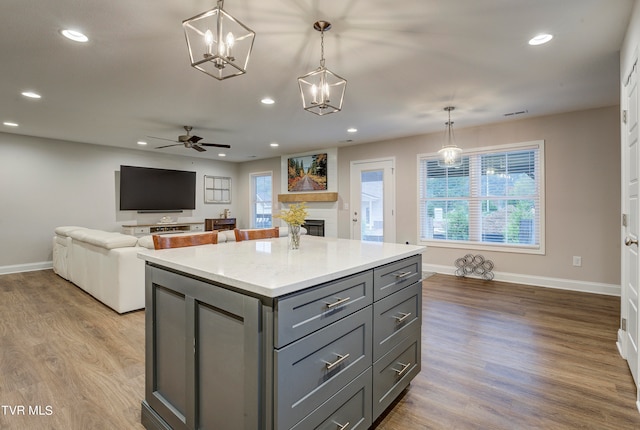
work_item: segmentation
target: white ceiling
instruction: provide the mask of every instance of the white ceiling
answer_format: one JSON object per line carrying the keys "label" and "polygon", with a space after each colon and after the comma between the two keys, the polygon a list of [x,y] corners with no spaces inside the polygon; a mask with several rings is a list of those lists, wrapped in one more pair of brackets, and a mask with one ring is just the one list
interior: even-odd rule
{"label": "white ceiling", "polygon": [[[47,0],[2,0],[0,22],[0,131],[72,141],[139,149],[138,139],[150,142],[143,150],[219,159],[217,148],[201,153],[182,147],[154,149],[170,142],[147,138],[151,136],[173,139],[184,132],[182,125],[191,125],[204,142],[231,144],[225,161],[240,161],[445,130],[446,105],[456,106],[452,116],[457,128],[575,110],[614,105],[619,102],[619,51],[633,6],[633,0],[227,0],[223,8],[257,33],[247,74],[220,82],[191,67],[181,21],[216,6],[215,0]],[[348,80],[343,111],[320,117],[302,110],[296,78],[318,67],[320,56],[320,34],[311,27],[316,20],[331,21],[333,28],[325,34],[326,67]],[[58,31],[71,27],[87,33],[91,42],[81,45],[64,39]],[[556,37],[546,45],[531,47],[526,42],[540,32],[550,32]],[[29,100],[19,94],[26,89],[42,93],[42,100]],[[267,95],[277,102],[269,107],[259,102]],[[4,120],[20,123],[16,129],[1,125]],[[523,115],[504,117],[514,111],[527,111]],[[348,127],[357,127],[358,133],[348,134]],[[281,145],[274,149],[268,145],[274,141]]]}

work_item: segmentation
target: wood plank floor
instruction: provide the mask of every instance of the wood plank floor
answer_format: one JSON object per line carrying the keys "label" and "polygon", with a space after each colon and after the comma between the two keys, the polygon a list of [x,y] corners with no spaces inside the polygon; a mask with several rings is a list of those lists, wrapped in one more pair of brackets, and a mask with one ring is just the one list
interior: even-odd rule
{"label": "wood plank floor", "polygon": [[[615,345],[619,314],[619,298],[436,275],[425,281],[423,294],[422,371],[392,409],[375,424],[376,430],[459,429],[640,429],[640,415],[635,406],[635,388],[625,362],[618,354]],[[0,276],[0,406],[0,429],[140,429],[140,402],[144,394],[144,313],[139,311],[120,316],[48,270]]]}
{"label": "wood plank floor", "polygon": [[423,283],[422,371],[398,403],[378,424],[379,429],[640,429],[640,414],[635,406],[636,394],[632,377],[625,362],[619,355],[615,344],[619,322],[620,298],[503,283],[435,275]]}

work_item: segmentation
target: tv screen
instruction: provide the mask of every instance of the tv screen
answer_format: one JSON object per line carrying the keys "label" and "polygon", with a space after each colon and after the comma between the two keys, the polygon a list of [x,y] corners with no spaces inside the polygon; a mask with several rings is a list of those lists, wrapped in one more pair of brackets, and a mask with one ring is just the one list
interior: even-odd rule
{"label": "tv screen", "polygon": [[196,172],[129,166],[120,166],[120,210],[152,211],[156,212],[195,209],[196,181]]}

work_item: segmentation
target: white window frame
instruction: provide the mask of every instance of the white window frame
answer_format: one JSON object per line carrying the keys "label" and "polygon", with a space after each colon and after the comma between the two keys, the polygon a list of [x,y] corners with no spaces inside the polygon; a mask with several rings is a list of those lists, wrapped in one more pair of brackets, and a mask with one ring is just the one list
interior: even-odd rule
{"label": "white window frame", "polygon": [[[423,198],[421,194],[421,185],[422,177],[421,162],[427,160],[435,160],[439,157],[437,153],[417,154],[417,177],[418,181],[417,194],[418,207],[417,212],[417,243],[431,247],[454,248],[468,250],[493,251],[519,253],[545,255],[545,249],[545,171],[544,140],[533,141],[483,147],[463,151],[462,156],[464,157],[481,155],[493,153],[501,153],[534,148],[538,148],[538,173],[539,177],[538,192],[539,223],[538,227],[539,235],[539,245],[521,245],[472,241],[434,240],[422,239],[421,229],[423,202]],[[476,181],[480,178],[479,174],[472,172],[478,168],[479,163],[474,164],[470,159],[470,168],[469,181]],[[474,226],[469,224],[469,236],[477,235],[478,225]],[[472,196],[469,200],[476,198]]]}
{"label": "white window frame", "polygon": [[269,176],[271,179],[271,226],[275,225],[274,224],[273,216],[274,202],[273,200],[274,196],[274,190],[273,171],[265,171],[261,172],[256,172],[250,173],[250,194],[249,198],[250,202],[250,228],[261,228],[266,227],[262,225],[258,226],[256,223],[257,215],[256,210],[257,200],[256,179],[259,177],[264,177]]}

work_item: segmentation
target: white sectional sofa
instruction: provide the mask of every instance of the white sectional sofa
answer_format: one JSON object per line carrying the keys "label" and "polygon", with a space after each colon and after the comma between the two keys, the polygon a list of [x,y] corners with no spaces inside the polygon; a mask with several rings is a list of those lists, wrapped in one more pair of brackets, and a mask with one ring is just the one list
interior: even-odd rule
{"label": "white sectional sofa", "polygon": [[[141,247],[154,249],[152,235],[138,237],[115,232],[109,232],[76,226],[62,226],[56,228],[53,240],[53,269],[56,274],[73,283],[118,313],[122,313],[145,308],[144,261],[136,256]],[[219,231],[218,236],[218,244],[235,241],[234,231]],[[288,232],[287,227],[280,227],[280,236],[286,236]],[[203,234],[199,233],[175,233],[178,234]]]}

